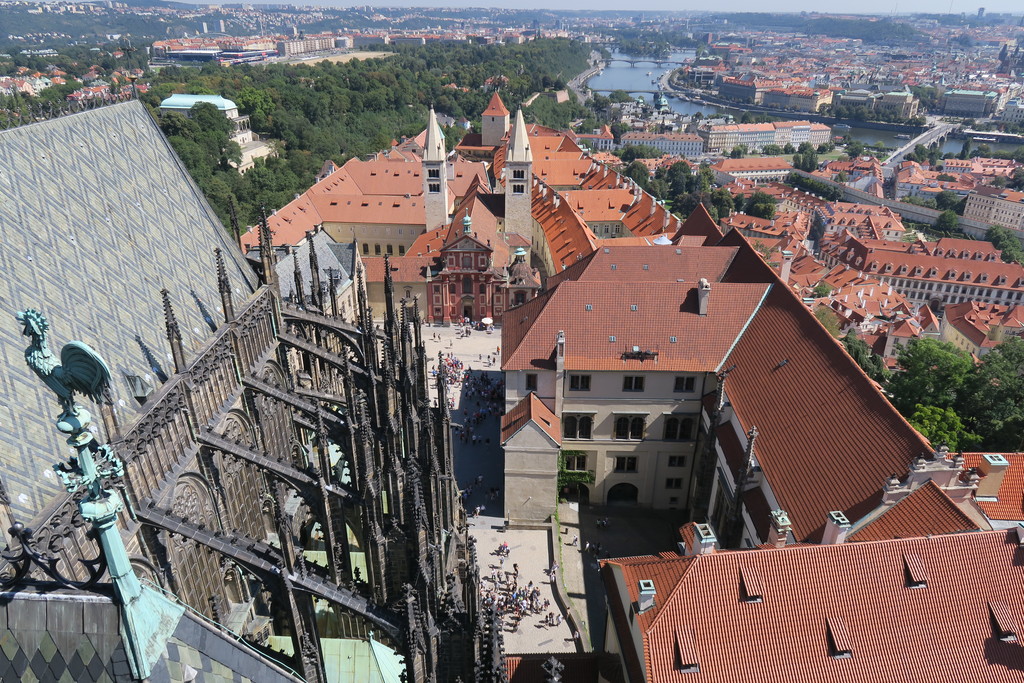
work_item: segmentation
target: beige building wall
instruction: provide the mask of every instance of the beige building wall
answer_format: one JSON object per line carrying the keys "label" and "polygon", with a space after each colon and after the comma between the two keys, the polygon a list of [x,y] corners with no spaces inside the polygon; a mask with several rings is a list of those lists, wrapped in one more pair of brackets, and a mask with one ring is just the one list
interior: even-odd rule
{"label": "beige building wall", "polygon": [[325,222],[323,226],[326,232],[336,241],[345,243],[357,240],[360,244],[360,256],[406,255],[409,248],[418,237],[425,232],[425,225],[401,224],[374,224],[339,222]]}
{"label": "beige building wall", "polygon": [[[506,371],[506,411],[510,409],[531,390],[559,416],[563,429],[562,450],[582,452],[586,458],[585,469],[594,473],[594,483],[587,486],[591,504],[605,504],[613,487],[619,484],[636,487],[637,504],[662,509],[685,507],[688,501],[688,488],[694,460],[699,418],[701,396],[714,385],[705,373],[645,372],[566,372],[561,392],[561,412],[556,410],[557,383],[555,371]],[[644,426],[638,438],[616,438],[616,421],[622,418],[641,418]],[[569,417],[589,417],[592,422],[590,438],[576,438],[565,430]],[[667,422],[673,417],[681,428],[684,420],[689,420],[689,431],[684,438],[665,438]],[[627,377],[643,377],[644,390],[637,392],[622,390]],[[574,375],[590,376],[590,391],[572,389]],[[692,391],[675,391],[676,377],[692,378]],[[529,383],[528,375],[534,375],[536,384]],[[506,451],[506,468],[510,456]]]}
{"label": "beige building wall", "polygon": [[529,422],[505,443],[505,478],[504,485],[505,511],[510,524],[542,523],[548,520],[554,512],[557,502],[556,493],[558,470],[559,447],[535,422]]}
{"label": "beige building wall", "polygon": [[[372,310],[372,316],[374,320],[384,320],[386,308],[386,301],[383,282],[366,282],[367,302]],[[421,312],[426,310],[424,302],[428,301],[425,281],[403,282],[393,281],[396,299],[409,298],[415,297],[419,299]]]}

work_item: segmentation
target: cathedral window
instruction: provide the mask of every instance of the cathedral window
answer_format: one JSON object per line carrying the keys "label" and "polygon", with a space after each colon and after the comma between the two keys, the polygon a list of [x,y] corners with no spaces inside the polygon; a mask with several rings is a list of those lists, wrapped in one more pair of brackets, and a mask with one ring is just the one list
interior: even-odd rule
{"label": "cathedral window", "polygon": [[525,190],[525,185],[520,183],[516,183],[512,185],[513,194],[524,194]]}
{"label": "cathedral window", "polygon": [[429,183],[428,188],[429,193],[433,194],[437,194],[441,192],[441,187],[440,183]]}

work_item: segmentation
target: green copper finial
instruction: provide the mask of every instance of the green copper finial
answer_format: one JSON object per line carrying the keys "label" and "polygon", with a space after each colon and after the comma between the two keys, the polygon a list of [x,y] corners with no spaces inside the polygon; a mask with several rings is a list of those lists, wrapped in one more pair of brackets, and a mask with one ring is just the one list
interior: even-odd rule
{"label": "green copper finial", "polygon": [[74,340],[62,346],[59,364],[49,347],[47,318],[38,311],[29,309],[16,314],[16,318],[32,341],[25,353],[26,362],[36,375],[56,394],[62,410],[56,421],[57,429],[68,436],[67,443],[75,448],[76,456],[53,466],[69,493],[85,492],[78,503],[82,518],[92,523],[100,542],[121,610],[121,633],[134,677],[138,679],[148,678],[185,609],[152,590],[143,587],[135,573],[117,525],[117,515],[125,506],[116,490],[102,488],[102,480],[124,476],[123,463],[109,444],[97,445],[91,431],[91,414],[74,401],[75,393],[82,394],[97,402],[106,399],[111,381],[109,368],[101,357],[86,344]]}

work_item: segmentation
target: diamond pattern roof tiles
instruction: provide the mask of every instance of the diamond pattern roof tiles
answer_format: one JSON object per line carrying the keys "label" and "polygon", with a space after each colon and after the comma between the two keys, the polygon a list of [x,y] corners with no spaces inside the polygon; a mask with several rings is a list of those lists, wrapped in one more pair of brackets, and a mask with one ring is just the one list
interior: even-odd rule
{"label": "diamond pattern roof tiles", "polygon": [[[153,323],[162,319],[161,288],[168,287],[176,308],[187,354],[207,341],[209,331],[190,289],[215,313],[219,300],[213,249],[223,249],[236,304],[248,298],[257,283],[249,267],[141,102],[128,102],[0,132],[0,262],[6,276],[0,280],[0,300],[6,302],[6,314],[32,306],[49,316],[54,349],[71,339],[83,339],[107,360],[113,372],[115,399],[125,399],[119,416],[125,429],[134,421],[134,401],[121,374],[147,375],[152,372],[135,335],[162,361],[168,349],[162,326]],[[5,360],[0,379],[0,438],[6,444],[0,455],[4,479],[16,516],[30,519],[52,496],[63,491],[56,479],[39,476],[68,448],[52,424],[58,409],[53,394],[32,374],[21,356],[27,342],[12,319],[0,321],[0,354]]]}

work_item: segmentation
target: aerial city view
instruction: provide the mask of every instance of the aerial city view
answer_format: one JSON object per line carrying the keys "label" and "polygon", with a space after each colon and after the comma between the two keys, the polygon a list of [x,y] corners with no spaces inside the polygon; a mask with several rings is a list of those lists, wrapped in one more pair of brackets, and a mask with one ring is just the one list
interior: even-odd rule
{"label": "aerial city view", "polygon": [[0,0],[0,680],[40,682],[383,683],[1024,682],[1024,7],[1006,2],[978,6],[871,2],[831,14],[812,4],[696,6],[474,7],[200,4],[161,0]]}

